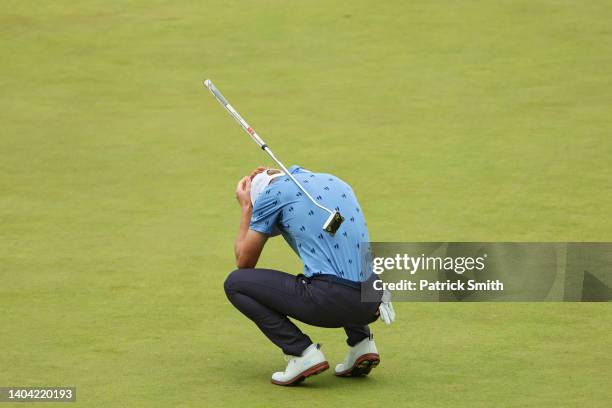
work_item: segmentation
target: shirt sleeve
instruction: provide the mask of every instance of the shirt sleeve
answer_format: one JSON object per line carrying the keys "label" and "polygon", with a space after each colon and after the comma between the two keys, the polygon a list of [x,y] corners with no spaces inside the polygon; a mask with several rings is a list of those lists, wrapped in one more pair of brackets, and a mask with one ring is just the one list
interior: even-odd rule
{"label": "shirt sleeve", "polygon": [[262,193],[262,194],[256,201],[253,208],[250,224],[250,229],[254,230],[267,235],[273,235],[275,227],[280,218],[280,214],[282,207],[280,196],[276,194],[271,194],[269,189]]}

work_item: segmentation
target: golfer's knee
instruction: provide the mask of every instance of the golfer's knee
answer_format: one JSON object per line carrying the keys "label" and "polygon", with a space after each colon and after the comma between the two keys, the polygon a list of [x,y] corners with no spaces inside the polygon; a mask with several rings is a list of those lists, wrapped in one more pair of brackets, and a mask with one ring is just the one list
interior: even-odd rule
{"label": "golfer's knee", "polygon": [[236,269],[230,273],[227,277],[224,282],[224,289],[227,297],[231,300],[232,295],[237,291],[240,286],[244,281],[244,273],[248,270],[242,269]]}

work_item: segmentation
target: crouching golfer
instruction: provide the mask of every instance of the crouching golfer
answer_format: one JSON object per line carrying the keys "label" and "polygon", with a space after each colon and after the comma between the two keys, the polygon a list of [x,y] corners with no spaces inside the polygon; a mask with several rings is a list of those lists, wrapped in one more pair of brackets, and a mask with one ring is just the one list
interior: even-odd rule
{"label": "crouching golfer", "polygon": [[[346,219],[334,236],[323,231],[322,226],[329,214],[316,207],[284,173],[275,169],[258,168],[252,174],[241,179],[236,190],[236,197],[242,210],[240,228],[235,244],[235,255],[238,268],[227,277],[224,286],[227,297],[234,306],[257,325],[272,342],[282,349],[288,362],[286,370],[272,374],[272,383],[279,385],[293,385],[330,367],[318,344],[313,343],[289,318],[315,326],[333,328],[345,328],[349,350],[347,356],[335,369],[336,376],[366,376],[379,362],[379,355],[368,325],[382,315],[385,322],[390,323],[395,317],[390,303],[369,303],[361,301],[360,283],[367,278],[362,271],[360,246],[369,240],[368,231],[361,208],[350,186],[333,175],[311,172],[294,165],[289,170],[322,205],[339,210]],[[297,276],[276,270],[255,268],[267,238],[281,233],[286,241],[304,263],[304,273]]]}

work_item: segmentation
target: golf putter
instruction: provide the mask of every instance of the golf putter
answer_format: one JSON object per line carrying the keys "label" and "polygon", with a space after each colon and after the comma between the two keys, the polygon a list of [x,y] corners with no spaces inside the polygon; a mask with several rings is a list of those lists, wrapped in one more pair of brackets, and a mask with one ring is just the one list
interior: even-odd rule
{"label": "golf putter", "polygon": [[261,149],[265,151],[273,160],[308,198],[314,205],[330,214],[321,228],[333,236],[337,231],[345,218],[337,211],[333,211],[319,204],[276,157],[267,145],[254,130],[229,103],[209,79],[203,81],[204,86],[210,91],[217,100],[240,125],[249,135]]}

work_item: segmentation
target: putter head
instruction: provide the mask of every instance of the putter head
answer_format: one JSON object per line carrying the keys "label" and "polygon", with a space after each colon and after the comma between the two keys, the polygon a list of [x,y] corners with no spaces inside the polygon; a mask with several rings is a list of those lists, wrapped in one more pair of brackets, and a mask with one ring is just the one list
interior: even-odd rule
{"label": "putter head", "polygon": [[327,232],[333,236],[337,231],[344,220],[344,217],[337,211],[336,211],[332,214],[330,214],[330,216],[326,221],[323,226],[323,229]]}

